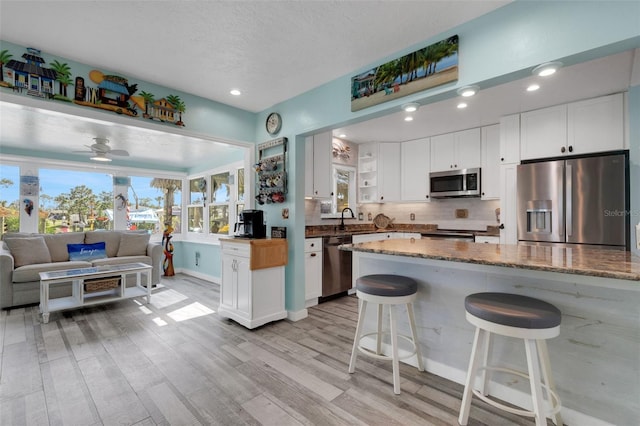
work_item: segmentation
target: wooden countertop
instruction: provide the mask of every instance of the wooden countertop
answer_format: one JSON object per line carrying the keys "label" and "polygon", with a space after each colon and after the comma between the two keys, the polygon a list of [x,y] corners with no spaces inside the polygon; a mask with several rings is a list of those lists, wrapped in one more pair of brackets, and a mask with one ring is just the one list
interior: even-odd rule
{"label": "wooden countertop", "polygon": [[224,249],[225,243],[241,244],[249,246],[248,251],[250,259],[250,269],[253,270],[284,266],[288,264],[288,244],[286,239],[274,238],[263,238],[259,239],[247,238],[236,238],[231,237],[227,238],[219,238]]}
{"label": "wooden countertop", "polygon": [[577,247],[490,244],[455,241],[419,239],[392,239],[388,240],[354,244],[347,244],[339,247],[344,250],[450,261],[554,272],[637,281],[640,281],[640,257],[625,251]]}

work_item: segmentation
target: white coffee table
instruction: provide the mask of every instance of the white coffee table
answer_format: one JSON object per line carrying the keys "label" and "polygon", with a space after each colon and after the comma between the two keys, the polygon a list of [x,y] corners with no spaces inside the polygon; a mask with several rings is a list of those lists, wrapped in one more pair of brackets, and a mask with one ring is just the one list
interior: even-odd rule
{"label": "white coffee table", "polygon": [[[101,266],[44,272],[39,273],[40,277],[40,310],[42,314],[44,323],[48,323],[50,312],[90,305],[106,303],[134,297],[146,296],[148,304],[150,303],[152,266],[142,263],[127,263],[129,264],[105,265]],[[92,292],[85,292],[84,280],[107,277],[120,277],[119,286],[110,289]],[[50,287],[53,285],[72,282],[72,296],[50,299]],[[125,287],[125,276],[129,274],[136,274],[136,285],[131,287]],[[142,274],[146,277],[146,282],[142,284]]]}

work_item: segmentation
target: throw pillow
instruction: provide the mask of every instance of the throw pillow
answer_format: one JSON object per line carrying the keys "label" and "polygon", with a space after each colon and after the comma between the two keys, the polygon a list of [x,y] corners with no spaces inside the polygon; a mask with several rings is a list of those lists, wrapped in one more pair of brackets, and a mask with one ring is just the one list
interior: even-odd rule
{"label": "throw pillow", "polygon": [[146,255],[146,251],[150,238],[150,234],[146,233],[122,233],[121,236],[117,257],[128,256],[142,256]]}
{"label": "throw pillow", "polygon": [[88,261],[105,258],[107,257],[106,252],[106,246],[105,242],[98,242],[100,243],[88,244],[67,244],[69,256],[69,261]]}
{"label": "throw pillow", "polygon": [[51,257],[44,239],[41,235],[37,237],[17,238],[5,238],[4,240],[14,258],[14,267],[18,267],[26,265],[44,263],[51,263]]}

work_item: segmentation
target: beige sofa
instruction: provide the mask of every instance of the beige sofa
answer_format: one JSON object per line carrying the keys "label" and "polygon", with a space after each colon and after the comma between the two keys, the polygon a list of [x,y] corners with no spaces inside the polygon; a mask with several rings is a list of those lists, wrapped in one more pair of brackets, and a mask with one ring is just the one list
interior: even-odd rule
{"label": "beige sofa", "polygon": [[[140,262],[152,265],[152,284],[159,284],[163,249],[160,243],[149,243],[149,234],[143,231],[89,231],[72,233],[46,234],[11,233],[3,235],[3,240],[0,244],[0,309],[39,303],[39,272],[69,269],[110,264],[119,264]],[[97,244],[104,242],[105,250],[101,251],[102,258],[83,260],[70,260],[68,244]],[[71,284],[58,286],[51,289],[51,298],[67,296],[71,294]],[[131,281],[127,277],[127,285]]]}

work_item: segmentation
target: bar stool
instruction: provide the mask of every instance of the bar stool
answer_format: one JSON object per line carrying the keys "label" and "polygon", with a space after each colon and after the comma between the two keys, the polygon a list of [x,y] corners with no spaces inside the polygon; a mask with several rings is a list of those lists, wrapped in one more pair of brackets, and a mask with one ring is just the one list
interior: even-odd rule
{"label": "bar stool", "polygon": [[[467,425],[473,395],[493,406],[512,413],[529,417],[534,417],[536,426],[546,425],[545,402],[552,409],[548,412],[556,425],[563,425],[560,413],[561,404],[556,392],[549,361],[546,340],[558,336],[561,319],[561,313],[556,307],[546,302],[530,297],[505,293],[477,293],[465,297],[466,318],[476,329],[459,418],[459,425]],[[518,375],[529,380],[533,405],[533,410],[516,409],[489,398],[487,370],[505,372]],[[505,336],[524,339],[529,374],[511,369],[487,366],[492,333]],[[476,374],[481,371],[481,382],[479,391],[475,389]],[[543,388],[546,392],[546,402],[542,392]],[[483,364],[479,365],[482,357]]]}
{"label": "bar stool", "polygon": [[[356,281],[356,293],[359,300],[359,315],[349,367],[349,373],[354,373],[357,356],[358,352],[374,358],[392,361],[394,393],[400,395],[399,361],[416,355],[419,372],[424,370],[423,361],[418,341],[413,308],[413,303],[417,295],[417,282],[409,277],[393,275],[379,274],[360,277]],[[398,334],[395,306],[402,304],[406,305],[412,337]],[[377,304],[377,331],[363,334],[364,322],[367,303]],[[409,354],[399,357],[398,348],[398,337],[411,343],[412,349]],[[390,331],[383,331],[382,327],[383,305],[389,305]],[[385,355],[382,351],[382,335],[391,335],[391,355]],[[371,335],[376,335],[376,352],[363,346],[361,340]]]}

